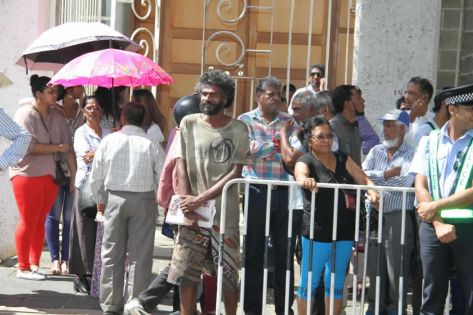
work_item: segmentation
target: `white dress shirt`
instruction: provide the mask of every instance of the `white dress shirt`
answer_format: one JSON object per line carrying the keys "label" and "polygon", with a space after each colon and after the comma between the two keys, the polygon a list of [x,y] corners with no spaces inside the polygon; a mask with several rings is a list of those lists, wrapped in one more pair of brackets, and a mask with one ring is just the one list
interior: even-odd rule
{"label": "white dress shirt", "polygon": [[92,164],[91,179],[91,187],[94,200],[98,203],[104,202],[106,198],[106,190],[124,191],[131,192],[148,192],[156,189],[162,167],[163,161],[159,161],[158,150],[154,143],[148,139],[146,133],[142,128],[130,125],[126,125],[119,131],[111,134],[101,142],[95,154],[94,160]]}

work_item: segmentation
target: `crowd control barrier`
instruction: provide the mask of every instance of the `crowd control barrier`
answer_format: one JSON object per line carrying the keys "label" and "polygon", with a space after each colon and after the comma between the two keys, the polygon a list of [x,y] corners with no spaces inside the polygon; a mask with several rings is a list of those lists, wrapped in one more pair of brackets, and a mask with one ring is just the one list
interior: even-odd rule
{"label": "crowd control barrier", "polygon": [[[366,232],[365,255],[362,268],[362,287],[360,297],[357,288],[359,282],[358,273],[360,267],[358,261],[358,251],[360,239],[360,214],[363,195],[365,190],[370,189],[376,190],[379,194],[378,225],[377,230],[378,234],[377,239],[378,253],[380,253],[383,240],[382,228],[383,216],[383,203],[385,191],[402,192],[401,256],[399,258],[401,267],[399,281],[399,288],[403,288],[406,280],[406,271],[403,267],[403,262],[407,253],[404,253],[407,209],[414,207],[406,204],[407,194],[414,192],[414,188],[378,186],[370,186],[326,183],[317,183],[317,187],[334,189],[334,206],[332,244],[332,271],[335,263],[335,245],[337,234],[338,208],[338,197],[341,189],[349,189],[356,192],[356,218],[354,244],[354,258],[352,306],[353,314],[365,314],[365,292],[367,272],[368,248],[370,229],[369,219],[375,209],[366,201]],[[248,245],[246,241],[248,212],[249,185],[268,185],[265,224],[265,238],[269,237],[271,194],[278,192],[270,188],[274,186],[287,186],[289,190],[289,200],[288,205],[292,205],[292,200],[297,183],[293,181],[246,179],[241,178],[228,181],[223,188],[220,224],[219,257],[218,261],[217,280],[216,314],[222,314],[222,283],[226,209],[227,192],[231,185],[241,185],[244,196],[244,204],[243,211],[244,217],[241,267],[240,272],[240,300],[239,307],[240,313],[244,314],[243,310],[245,291],[245,253]],[[289,314],[289,284],[290,278],[289,261],[293,258],[290,251],[292,232],[293,210],[288,208],[288,227],[287,240],[288,251],[285,290],[285,315]],[[380,255],[378,254],[376,279],[370,279],[370,289],[376,288],[376,296],[375,315],[379,315],[380,285]],[[265,313],[267,302],[266,298],[267,292],[268,266],[266,256],[264,260],[262,306]],[[330,305],[324,306],[330,308],[330,314],[333,314],[334,302],[334,288],[335,274],[333,270],[330,279]],[[318,193],[312,192],[311,213],[310,242],[314,239],[313,230],[315,201]],[[311,287],[309,284],[308,289],[307,314],[311,314]],[[402,315],[403,295],[399,293],[398,314]],[[308,284],[312,282],[312,261],[309,262]],[[268,254],[268,243],[266,241],[264,255]],[[295,302],[293,308],[297,314]],[[312,258],[312,252],[308,256]]]}

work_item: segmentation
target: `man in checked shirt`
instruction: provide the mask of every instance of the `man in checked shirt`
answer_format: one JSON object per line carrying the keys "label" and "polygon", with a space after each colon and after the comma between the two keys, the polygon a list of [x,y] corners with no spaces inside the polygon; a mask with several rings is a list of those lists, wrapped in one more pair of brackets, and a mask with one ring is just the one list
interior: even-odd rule
{"label": "man in checked shirt", "polygon": [[[385,315],[398,314],[398,301],[400,294],[403,294],[403,315],[406,311],[406,286],[399,288],[400,267],[401,268],[400,260],[402,248],[400,244],[401,239],[402,209],[403,196],[401,192],[392,192],[388,191],[384,193],[382,249],[380,254],[377,247],[378,230],[371,231],[369,246],[368,271],[372,284],[368,297],[369,307],[366,314],[375,314],[375,293],[374,286],[377,273],[377,257],[381,254],[380,275],[380,304],[379,314]],[[413,148],[403,140],[410,124],[409,115],[404,111],[394,109],[384,115],[381,119],[383,122],[384,142],[372,148],[363,164],[363,169],[368,176],[377,186],[411,187],[414,182],[414,175],[408,171],[415,152]],[[403,270],[408,271],[414,238],[414,193],[407,193],[406,200],[405,244],[404,253]]]}
{"label": "man in checked shirt", "polygon": [[[286,121],[291,120],[292,116],[280,110],[281,98],[280,99],[281,83],[276,77],[265,77],[259,81],[256,90],[256,100],[258,107],[254,110],[240,115],[239,119],[247,125],[249,133],[251,160],[251,164],[244,166],[242,176],[246,178],[281,180],[287,180],[288,176],[283,167],[282,162],[280,142],[280,129]],[[265,240],[265,221],[267,185],[250,185],[247,229],[245,261],[246,275],[245,283],[244,310],[246,314],[260,314],[262,310],[263,264],[263,256]],[[286,264],[287,248],[288,202],[288,186],[272,186],[270,224],[270,233],[274,251],[275,268],[274,273],[274,297],[276,314],[284,314]],[[293,301],[293,280],[291,280],[290,293],[290,307]]]}

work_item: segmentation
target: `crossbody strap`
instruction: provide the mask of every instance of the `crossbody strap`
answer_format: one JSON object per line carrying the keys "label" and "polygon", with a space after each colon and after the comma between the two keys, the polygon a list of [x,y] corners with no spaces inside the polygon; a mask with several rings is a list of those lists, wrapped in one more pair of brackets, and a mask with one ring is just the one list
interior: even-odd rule
{"label": "crossbody strap", "polygon": [[440,135],[440,130],[434,130],[430,133],[429,140],[429,168],[430,186],[430,190],[432,194],[432,198],[435,200],[439,200],[441,195],[440,191],[438,175],[438,165],[437,161],[438,147]]}
{"label": "crossbody strap", "polygon": [[[437,158],[438,148],[440,140],[441,134],[439,130],[435,130],[431,132],[429,140],[429,167],[430,185],[433,199],[438,201],[441,197],[441,195],[438,178],[439,176]],[[469,143],[466,154],[464,155],[459,168],[458,169],[454,184],[449,195],[463,191],[469,187],[473,177],[473,138]],[[440,216],[449,223],[461,222],[469,222],[473,221],[473,210],[466,207],[465,208],[443,209],[440,212]]]}

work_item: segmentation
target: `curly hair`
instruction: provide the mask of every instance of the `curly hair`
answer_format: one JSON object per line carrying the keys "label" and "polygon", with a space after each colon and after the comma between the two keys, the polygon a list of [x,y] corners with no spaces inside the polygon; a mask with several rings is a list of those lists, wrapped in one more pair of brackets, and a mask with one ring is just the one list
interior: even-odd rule
{"label": "curly hair", "polygon": [[331,128],[331,127],[328,121],[324,118],[320,116],[315,116],[304,123],[303,127],[299,132],[297,135],[299,140],[302,144],[308,151],[309,147],[309,142],[313,135],[312,134],[312,130],[317,127],[323,125],[327,125]]}
{"label": "curly hair", "polygon": [[235,83],[233,79],[229,75],[224,72],[220,70],[212,70],[208,72],[203,74],[199,78],[196,88],[196,92],[200,94],[204,87],[213,85],[219,87],[222,92],[226,96],[227,100],[226,104],[223,106],[226,108],[230,107],[233,103],[235,95]]}

